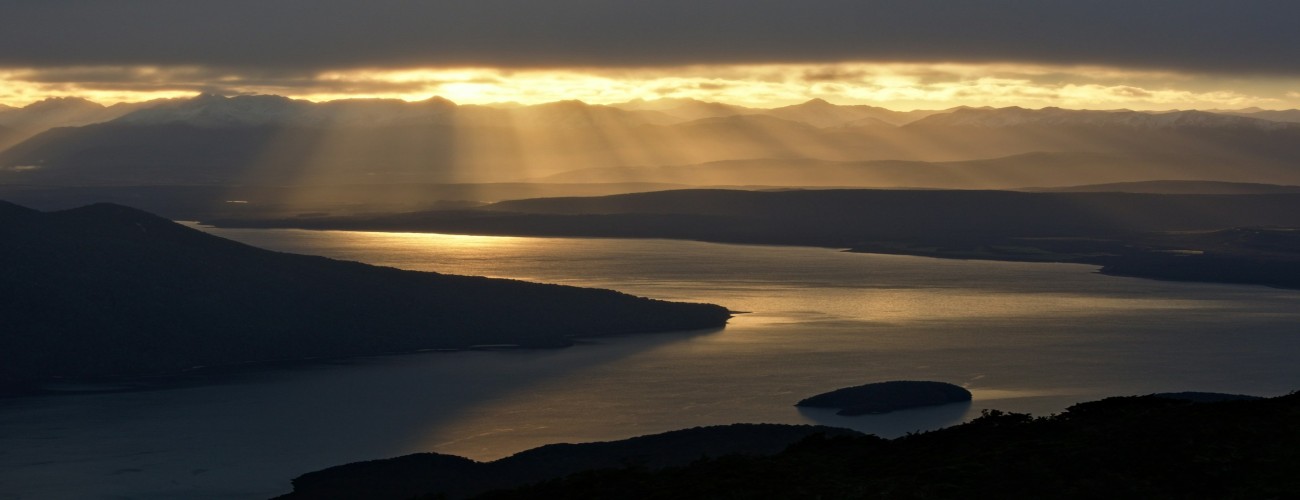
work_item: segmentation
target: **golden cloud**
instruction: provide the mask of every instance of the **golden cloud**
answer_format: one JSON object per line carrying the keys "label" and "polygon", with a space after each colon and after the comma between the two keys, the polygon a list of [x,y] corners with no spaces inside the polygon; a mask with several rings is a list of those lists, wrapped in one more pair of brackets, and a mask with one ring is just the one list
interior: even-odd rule
{"label": "golden cloud", "polygon": [[198,67],[84,67],[0,70],[0,104],[20,105],[49,96],[80,96],[103,102],[134,101],[191,95],[200,92],[276,94],[317,101],[351,98],[393,98],[419,101],[437,95],[462,104],[518,103],[529,104],[575,99],[595,104],[609,104],[637,99],[688,98],[759,107],[774,107],[820,98],[841,104],[868,104],[898,109],[943,108],[961,105],[1044,107],[1160,109],[1180,108],[1293,107],[1300,105],[1295,79],[1255,80],[1247,86],[1215,76],[1098,67],[1009,64],[861,63],[829,64],[698,65],[668,68],[588,68],[513,70],[490,68],[355,69],[312,73],[263,71],[254,72]]}

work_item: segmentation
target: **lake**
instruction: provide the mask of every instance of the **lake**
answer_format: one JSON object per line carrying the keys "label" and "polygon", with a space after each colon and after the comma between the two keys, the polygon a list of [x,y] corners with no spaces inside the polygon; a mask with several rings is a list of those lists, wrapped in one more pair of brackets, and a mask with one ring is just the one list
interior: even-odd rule
{"label": "lake", "polygon": [[[0,499],[179,498],[264,498],[287,492],[295,475],[336,464],[433,450],[487,461],[546,443],[609,440],[688,427],[739,422],[823,423],[891,436],[968,421],[986,408],[1046,415],[1097,397],[1191,390],[1276,396],[1300,388],[1300,292],[1249,286],[1163,282],[1098,275],[1095,266],[967,261],[852,253],[820,248],[733,245],[661,240],[488,237],[424,234],[203,228],[211,233],[273,250],[322,255],[400,268],[609,288],[653,298],[717,303],[740,312],[725,329],[592,339],[568,349],[435,352],[236,371],[193,385],[151,390],[0,400]],[[835,388],[896,379],[945,381],[965,386],[974,393],[974,403],[853,418],[793,408],[797,400]]]}

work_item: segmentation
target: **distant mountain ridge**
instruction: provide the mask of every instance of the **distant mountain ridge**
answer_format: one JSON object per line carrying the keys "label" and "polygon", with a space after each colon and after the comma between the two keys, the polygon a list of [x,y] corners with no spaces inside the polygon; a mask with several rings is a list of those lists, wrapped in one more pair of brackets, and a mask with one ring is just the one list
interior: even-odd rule
{"label": "distant mountain ridge", "polygon": [[55,127],[80,126],[112,120],[141,108],[150,106],[155,103],[120,104],[109,106],[104,106],[82,98],[61,97],[45,99],[20,108],[10,107],[0,107],[0,127],[4,127],[7,131],[0,130],[0,151],[30,137]]}
{"label": "distant mountain ridge", "polygon": [[584,126],[583,119],[592,114],[616,115],[635,122],[650,124],[677,124],[701,119],[737,116],[767,116],[807,124],[818,128],[876,123],[897,126],[946,110],[900,112],[868,105],[834,105],[822,99],[813,99],[804,103],[768,109],[753,108],[687,99],[667,99],[656,101],[638,101],[609,105],[594,105],[575,100],[561,101],[511,108],[477,105],[459,105],[438,96],[414,103],[393,99],[347,99],[317,103],[272,95],[257,95],[226,97],[210,94],[202,94],[192,99],[174,100],[153,104],[115,119],[120,124],[151,125],[177,123],[205,126],[262,125],[323,126],[378,125],[424,122],[451,123],[458,120],[484,126],[500,126],[509,121],[542,126]]}
{"label": "distant mountain ridge", "polygon": [[694,120],[704,118],[761,113],[763,110],[728,104],[702,101],[694,99],[685,99],[665,98],[667,99],[647,100],[641,99],[609,105],[616,108],[633,111],[653,110],[678,117],[684,120]]}
{"label": "distant mountain ridge", "polygon": [[1286,122],[1300,123],[1300,109],[1276,110],[1266,110],[1258,108],[1248,108],[1237,110],[1207,110],[1216,113],[1234,115],[1255,118]]}
{"label": "distant mountain ridge", "polygon": [[[712,164],[723,162],[789,160],[787,177],[811,180],[780,185],[836,185],[844,182],[800,170],[799,164],[841,162],[972,162],[1034,154],[1110,155],[1124,160],[1094,166],[1113,175],[1087,178],[1093,167],[1066,171],[1050,157],[1040,170],[1020,169],[1017,177],[1037,176],[1023,187],[1171,179],[1300,184],[1300,124],[1198,111],[1155,112],[963,107],[940,111],[897,112],[873,106],[840,106],[821,100],[766,110],[685,100],[635,102],[606,106],[567,101],[509,108],[458,104],[438,98],[417,102],[363,98],[317,103],[274,96],[203,96],[142,104],[114,119],[82,126],[52,128],[0,151],[0,183],[44,185],[257,184],[460,183],[518,181],[589,168],[636,168]],[[961,176],[952,176],[946,184],[854,181],[851,185],[894,187],[1016,187],[1009,183],[960,184]],[[922,165],[914,173],[895,164],[888,174],[922,179],[938,170]],[[768,184],[772,182],[740,179],[744,174],[715,183],[731,185]],[[83,108],[86,103],[67,102],[55,107]],[[676,182],[680,180],[638,179],[642,182]]]}
{"label": "distant mountain ridge", "polygon": [[163,103],[122,116],[109,123],[121,125],[159,125],[182,124],[208,128],[248,126],[331,127],[368,127],[420,125],[503,127],[510,126],[535,127],[582,127],[606,125],[619,121],[635,124],[667,123],[681,121],[666,114],[651,110],[629,111],[607,106],[590,105],[577,101],[560,101],[524,107],[506,109],[477,105],[459,105],[439,96],[415,103],[393,99],[347,99],[318,103],[271,95],[256,95],[231,97],[203,94],[193,99]]}
{"label": "distant mountain ridge", "polygon": [[765,114],[779,118],[806,123],[818,127],[826,127],[850,125],[855,126],[873,125],[871,124],[898,126],[934,114],[939,114],[947,111],[923,111],[901,112],[868,105],[834,105],[822,99],[812,99],[804,103],[767,110]]}
{"label": "distant mountain ridge", "polygon": [[837,105],[816,97],[803,103],[766,109],[680,98],[637,100],[607,105],[594,105],[576,101],[559,101],[525,106],[461,105],[437,96],[414,102],[395,99],[348,99],[314,102],[273,95],[241,95],[229,97],[213,94],[200,94],[192,98],[165,99],[105,106],[82,98],[70,97],[49,98],[23,107],[0,106],[0,125],[30,124],[41,130],[61,126],[79,126],[121,119],[122,124],[158,124],[180,122],[209,126],[232,125],[338,125],[342,122],[373,125],[419,121],[459,108],[482,111],[491,118],[506,116],[512,111],[544,115],[547,108],[577,107],[595,109],[618,110],[641,116],[644,123],[668,124],[724,116],[763,115],[804,123],[821,128],[881,122],[899,127],[931,116],[957,114],[945,120],[949,125],[961,123],[968,125],[1043,123],[1113,122],[1120,121],[1151,126],[1213,124],[1213,118],[1199,115],[1230,116],[1276,122],[1300,122],[1300,110],[1266,110],[1260,109],[1144,112],[1125,110],[1102,111],[1055,108],[1029,109],[1017,107],[997,108],[960,106],[948,109],[900,111],[869,105]]}

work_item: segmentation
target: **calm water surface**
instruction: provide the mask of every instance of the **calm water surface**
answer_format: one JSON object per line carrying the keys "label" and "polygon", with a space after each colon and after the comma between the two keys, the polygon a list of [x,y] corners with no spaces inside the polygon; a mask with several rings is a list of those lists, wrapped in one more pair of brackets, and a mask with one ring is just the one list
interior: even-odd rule
{"label": "calm water surface", "polygon": [[[961,422],[988,408],[1047,414],[1102,396],[1188,390],[1280,395],[1300,387],[1300,293],[1249,286],[1171,283],[1096,275],[1092,266],[961,261],[848,253],[818,248],[746,246],[658,240],[512,238],[388,233],[205,229],[213,233],[274,250],[315,254],[401,268],[610,288],[654,298],[717,303],[742,312],[723,330],[596,339],[576,348],[535,351],[479,351],[382,357],[251,372],[218,378],[219,383],[172,389],[0,401],[0,498],[264,498],[288,491],[290,477],[342,463],[428,450],[488,460],[546,443],[608,440],[693,426],[742,422],[824,423],[892,436]],[[892,379],[940,380],[965,385],[976,395],[973,404],[850,418],[791,407],[803,397],[839,387]]]}

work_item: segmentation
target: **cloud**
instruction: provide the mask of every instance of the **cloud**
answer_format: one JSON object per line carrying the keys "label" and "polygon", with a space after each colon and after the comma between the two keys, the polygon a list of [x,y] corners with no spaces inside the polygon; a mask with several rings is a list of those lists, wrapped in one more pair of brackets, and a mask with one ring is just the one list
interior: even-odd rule
{"label": "cloud", "polygon": [[1185,80],[1161,73],[1092,67],[1070,67],[1004,64],[883,64],[849,63],[829,65],[814,64],[698,66],[655,68],[505,70],[497,68],[423,69],[367,69],[312,72],[266,70],[245,72],[199,67],[90,67],[0,70],[0,103],[22,105],[44,97],[73,95],[108,103],[190,95],[196,92],[277,94],[316,101],[358,97],[421,100],[438,95],[466,105],[509,101],[528,105],[577,98],[597,105],[638,99],[689,98],[759,107],[789,105],[817,97],[841,104],[870,104],[898,109],[943,108],[960,105],[998,106],[1160,109],[1201,107],[1290,106],[1300,105],[1300,95],[1277,100],[1295,87],[1296,79],[1255,79],[1247,89],[1235,78]]}
{"label": "cloud", "polygon": [[860,70],[847,70],[841,67],[833,66],[824,66],[802,72],[801,76],[803,80],[810,82],[832,82],[850,80],[859,80],[868,75],[867,72]]}
{"label": "cloud", "polygon": [[500,79],[488,77],[458,78],[451,74],[441,77],[411,77],[398,73],[351,72],[347,74],[267,70],[235,70],[194,67],[72,67],[68,68],[46,68],[0,71],[0,83],[8,82],[58,93],[147,94],[163,92],[232,94],[241,93],[280,94],[284,95],[325,94],[342,96],[400,95],[426,93],[440,85],[453,83],[500,84]]}
{"label": "cloud", "polygon": [[1111,88],[1110,92],[1118,96],[1128,97],[1141,99],[1145,98],[1149,98],[1153,96],[1153,93],[1147,90],[1129,86],[1117,86]]}
{"label": "cloud", "polygon": [[694,88],[699,90],[712,91],[723,90],[733,85],[729,84],[723,83],[704,81],[706,82],[700,82],[693,85]]}
{"label": "cloud", "polygon": [[850,61],[999,62],[1171,69],[1183,72],[1300,74],[1300,32],[1292,25],[1300,16],[1300,1],[1261,0],[1245,3],[1222,0],[986,0],[978,2],[942,0],[825,0],[807,3],[784,0],[440,0],[132,0],[119,2],[0,0],[0,67],[135,66],[192,66],[316,72],[328,69],[422,67],[488,67],[521,68],[673,66],[707,64],[817,63]]}

